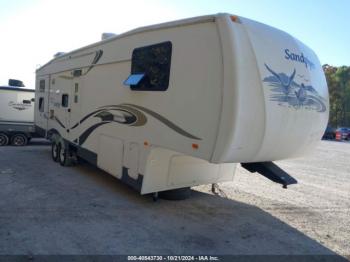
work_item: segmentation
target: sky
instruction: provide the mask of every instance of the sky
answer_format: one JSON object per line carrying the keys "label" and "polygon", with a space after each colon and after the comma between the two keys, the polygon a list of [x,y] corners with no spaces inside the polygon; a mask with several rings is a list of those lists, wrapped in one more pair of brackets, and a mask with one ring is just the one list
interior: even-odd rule
{"label": "sky", "polygon": [[92,43],[99,41],[103,32],[109,32],[119,34],[138,27],[190,17],[225,12],[252,19],[280,29],[287,32],[300,40],[314,50],[322,63],[336,66],[350,65],[350,0],[210,0],[110,0],[0,0],[0,49],[2,53],[0,61],[0,85],[7,85],[8,78],[21,79],[28,88],[34,88],[35,80],[35,70],[53,58],[54,54],[58,52],[67,52]]}

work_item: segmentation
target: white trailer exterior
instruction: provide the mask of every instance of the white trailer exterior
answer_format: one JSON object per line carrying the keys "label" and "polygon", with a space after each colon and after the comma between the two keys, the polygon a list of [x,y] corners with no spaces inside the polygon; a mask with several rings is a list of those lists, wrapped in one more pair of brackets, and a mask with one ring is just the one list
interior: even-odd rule
{"label": "white trailer exterior", "polygon": [[198,185],[232,180],[237,163],[246,163],[250,171],[264,171],[247,163],[262,163],[300,156],[313,149],[322,136],[328,120],[328,89],[319,60],[312,50],[291,36],[279,30],[248,19],[227,14],[217,14],[140,28],[105,40],[57,57],[39,69],[36,74],[36,98],[38,102],[35,112],[35,123],[41,134],[53,139],[53,157],[64,165],[76,154],[137,189],[143,194]]}
{"label": "white trailer exterior", "polygon": [[35,132],[34,123],[34,102],[35,90],[31,89],[21,88],[10,86],[0,86],[0,146],[6,145],[10,143],[13,145],[25,145]]}

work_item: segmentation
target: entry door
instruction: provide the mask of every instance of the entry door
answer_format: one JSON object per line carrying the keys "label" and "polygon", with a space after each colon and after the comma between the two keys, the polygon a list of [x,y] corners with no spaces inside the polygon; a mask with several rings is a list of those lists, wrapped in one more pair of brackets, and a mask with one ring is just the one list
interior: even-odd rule
{"label": "entry door", "polygon": [[81,111],[81,83],[82,81],[78,78],[74,78],[72,82],[72,85],[70,97],[71,97],[70,102],[69,123],[70,128],[71,126],[70,139],[72,141],[76,141],[74,142],[78,143],[78,140],[76,140],[78,137],[80,126],[79,127],[79,122],[81,119],[81,115],[80,117]]}
{"label": "entry door", "polygon": [[48,113],[49,104],[50,80],[50,76],[46,75],[48,76],[38,76],[36,79],[36,83],[35,104],[35,123],[36,125],[44,130],[48,130],[48,123],[49,111]]}

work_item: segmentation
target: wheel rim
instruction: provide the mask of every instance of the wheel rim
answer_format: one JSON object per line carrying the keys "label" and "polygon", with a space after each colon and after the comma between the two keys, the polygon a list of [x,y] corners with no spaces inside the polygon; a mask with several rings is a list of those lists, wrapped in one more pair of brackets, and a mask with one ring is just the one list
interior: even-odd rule
{"label": "wheel rim", "polygon": [[65,152],[64,148],[61,147],[60,152],[60,161],[63,163],[65,160]]}
{"label": "wheel rim", "polygon": [[6,143],[6,137],[4,135],[0,135],[0,145],[5,145]]}
{"label": "wheel rim", "polygon": [[23,145],[25,140],[24,139],[22,136],[15,136],[13,139],[13,144],[17,146]]}
{"label": "wheel rim", "polygon": [[57,157],[57,144],[55,144],[57,143],[53,144],[53,152],[52,153],[55,160]]}

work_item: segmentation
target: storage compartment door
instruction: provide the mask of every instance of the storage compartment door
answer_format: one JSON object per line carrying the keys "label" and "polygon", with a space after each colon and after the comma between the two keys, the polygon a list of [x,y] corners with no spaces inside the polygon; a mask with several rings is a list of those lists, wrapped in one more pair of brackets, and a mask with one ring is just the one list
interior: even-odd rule
{"label": "storage compartment door", "polygon": [[99,149],[97,159],[97,163],[98,167],[102,169],[112,175],[118,178],[122,178],[122,172],[123,148],[123,141],[119,139],[104,135],[101,135],[99,139]]}

